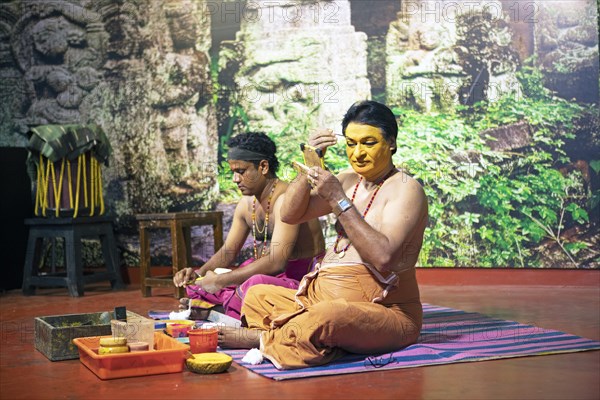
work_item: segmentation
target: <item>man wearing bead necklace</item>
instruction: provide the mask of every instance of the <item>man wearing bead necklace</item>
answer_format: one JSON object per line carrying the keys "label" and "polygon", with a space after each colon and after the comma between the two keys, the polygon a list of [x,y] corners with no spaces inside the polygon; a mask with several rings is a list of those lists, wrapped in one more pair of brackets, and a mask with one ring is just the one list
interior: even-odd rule
{"label": "man wearing bead necklace", "polygon": [[[338,236],[318,267],[303,279],[298,290],[277,287],[255,286],[247,292],[242,312],[242,322],[247,328],[221,328],[219,339],[222,347],[259,348],[262,355],[272,361],[277,368],[290,369],[325,364],[347,353],[376,354],[398,350],[417,341],[422,323],[422,309],[414,268],[421,248],[428,217],[427,200],[421,185],[402,171],[396,169],[392,162],[398,129],[395,117],[387,106],[373,101],[363,101],[353,105],[347,112],[342,123],[347,155],[352,168],[334,176],[328,171],[314,166],[305,176],[295,180],[288,189],[280,216],[286,223],[299,224],[332,212],[336,215]],[[320,129],[310,135],[309,144],[323,150],[337,143],[333,130]]]}
{"label": "man wearing bead necklace", "polygon": [[[233,173],[233,179],[243,195],[234,212],[232,225],[222,248],[216,253],[199,269],[186,268],[178,272],[172,279],[177,287],[186,286],[187,298],[182,299],[182,305],[187,305],[190,299],[200,299],[213,304],[222,304],[227,315],[240,319],[240,307],[246,291],[255,284],[277,285],[295,289],[302,277],[311,270],[324,253],[324,240],[319,221],[314,218],[300,224],[293,225],[282,222],[280,212],[289,183],[278,180],[276,173],[279,163],[277,159],[275,143],[263,133],[238,134],[229,141],[228,163]],[[217,268],[230,268],[250,233],[253,235],[253,246],[254,256],[230,272],[219,274],[212,272]]]}

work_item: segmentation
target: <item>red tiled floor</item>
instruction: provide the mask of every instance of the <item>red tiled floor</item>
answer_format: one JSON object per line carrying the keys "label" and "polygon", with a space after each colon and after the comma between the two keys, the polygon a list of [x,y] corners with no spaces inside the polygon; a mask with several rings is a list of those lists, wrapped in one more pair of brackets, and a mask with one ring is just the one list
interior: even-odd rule
{"label": "red tiled floor", "polygon": [[[104,311],[122,305],[144,316],[150,309],[175,309],[178,305],[170,290],[154,289],[154,297],[142,298],[138,286],[112,293],[105,284],[87,286],[84,298],[69,298],[65,288],[38,290],[38,296],[24,297],[17,290],[0,296],[0,399],[111,398],[177,399],[184,398],[288,399],[300,398],[483,399],[600,399],[600,351],[542,356],[456,364],[277,382],[257,375],[235,364],[223,375],[199,375],[188,372],[103,381],[99,379],[77,360],[51,362],[33,347],[33,318],[37,316]],[[466,310],[567,332],[600,341],[600,285],[583,287],[539,286],[442,286],[422,285],[423,302]]]}

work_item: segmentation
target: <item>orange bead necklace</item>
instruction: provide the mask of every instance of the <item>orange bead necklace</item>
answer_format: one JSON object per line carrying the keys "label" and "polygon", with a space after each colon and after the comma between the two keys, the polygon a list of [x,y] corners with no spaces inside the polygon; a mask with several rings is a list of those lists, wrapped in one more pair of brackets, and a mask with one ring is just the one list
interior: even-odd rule
{"label": "orange bead necklace", "polygon": [[[392,168],[384,177],[379,183],[373,193],[367,206],[362,215],[363,220],[369,211],[374,200],[380,189],[387,179],[392,175],[396,168]],[[345,253],[351,245],[350,240],[343,249],[338,249],[339,242],[341,238],[345,236],[345,232],[342,228],[338,233],[336,240],[333,247],[333,252],[338,255],[340,259],[344,257]],[[359,186],[362,181],[363,177],[361,175],[354,189],[351,201],[353,203]]]}
{"label": "orange bead necklace", "polygon": [[[267,246],[268,228],[269,219],[271,203],[274,192],[278,182],[278,179],[275,179],[268,198],[264,224],[262,230],[258,230],[258,225],[256,219],[256,198],[255,196],[252,205],[252,222],[253,244],[254,257],[256,261],[257,260],[265,255]],[[260,257],[258,257],[257,242],[257,232],[262,235],[264,231],[263,239],[262,248]]]}

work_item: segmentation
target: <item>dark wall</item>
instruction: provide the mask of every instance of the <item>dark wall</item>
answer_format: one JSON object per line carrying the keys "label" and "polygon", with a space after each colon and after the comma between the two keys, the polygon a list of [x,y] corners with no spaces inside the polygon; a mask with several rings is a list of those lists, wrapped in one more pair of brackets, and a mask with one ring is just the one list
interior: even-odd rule
{"label": "dark wall", "polygon": [[24,219],[32,216],[33,210],[30,179],[27,173],[25,162],[28,153],[24,148],[0,147],[0,267],[2,271],[2,278],[0,282],[0,290],[4,291],[22,287],[22,276],[26,250],[27,235],[28,231],[24,223]]}

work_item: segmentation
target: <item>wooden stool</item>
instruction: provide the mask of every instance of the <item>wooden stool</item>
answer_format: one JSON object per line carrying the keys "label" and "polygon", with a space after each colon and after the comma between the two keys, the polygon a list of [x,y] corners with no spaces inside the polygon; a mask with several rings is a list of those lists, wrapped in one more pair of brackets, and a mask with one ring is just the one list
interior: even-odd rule
{"label": "wooden stool", "polygon": [[192,266],[191,253],[191,226],[213,225],[214,247],[215,254],[223,244],[223,230],[222,221],[223,211],[207,211],[205,212],[186,212],[151,214],[140,214],[135,217],[139,221],[140,237],[140,259],[141,289],[143,297],[151,296],[151,287],[170,287],[175,289],[175,296],[184,298],[184,288],[175,288],[172,280],[172,276],[152,277],[150,272],[150,239],[147,231],[151,229],[164,228],[170,228],[172,247],[172,267],[173,275],[182,269]]}
{"label": "wooden stool", "polygon": [[[96,217],[60,218],[33,218],[25,220],[25,224],[30,226],[24,271],[22,291],[26,295],[35,294],[35,286],[67,286],[70,296],[76,297],[84,295],[84,285],[88,283],[109,280],[113,289],[119,289],[124,287],[119,268],[118,258],[111,218],[104,216]],[[66,276],[59,276],[55,274],[39,275],[39,266],[41,255],[41,247],[45,238],[55,238],[64,237],[64,248]],[[88,238],[95,238],[100,240],[106,271],[84,275],[82,262],[81,245],[83,237]]]}

